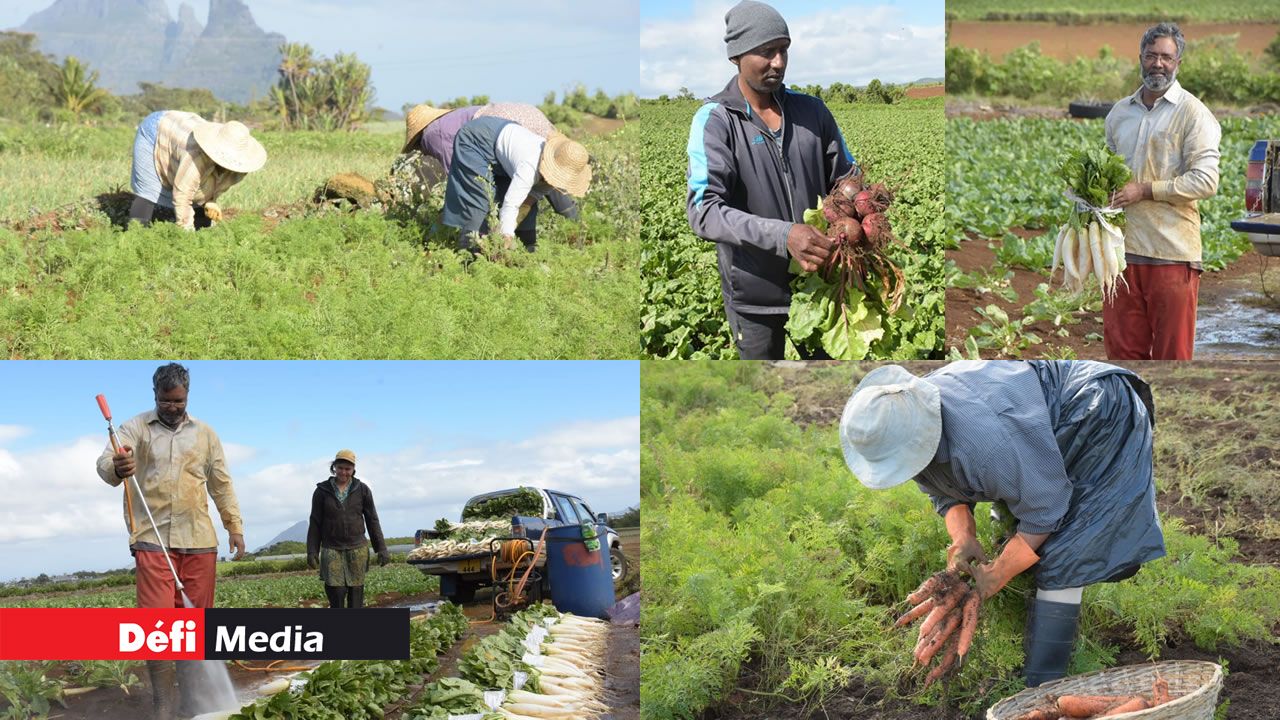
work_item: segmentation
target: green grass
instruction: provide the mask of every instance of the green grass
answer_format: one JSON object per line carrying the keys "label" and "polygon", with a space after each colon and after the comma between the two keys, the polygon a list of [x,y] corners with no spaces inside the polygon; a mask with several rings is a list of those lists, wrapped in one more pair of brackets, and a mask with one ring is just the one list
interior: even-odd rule
{"label": "green grass", "polygon": [[1280,21],[1280,9],[1275,4],[1253,0],[1216,0],[1212,3],[1201,0],[1140,0],[1131,3],[1117,4],[1108,0],[949,0],[946,4],[947,17],[962,20],[1011,20],[1046,21],[1073,24],[1085,24],[1093,22],[1151,21],[1248,22]]}
{"label": "green grass", "polygon": [[[143,357],[278,358],[628,358],[638,353],[639,298],[638,257],[639,211],[628,198],[638,170],[630,158],[628,130],[588,142],[595,164],[595,181],[576,225],[546,212],[540,220],[540,250],[532,256],[521,251],[466,264],[449,238],[423,246],[421,225],[387,218],[377,211],[316,211],[272,225],[255,212],[244,212],[214,228],[190,235],[169,223],[122,232],[94,210],[69,210],[65,232],[0,230],[0,355],[12,358],[138,358]],[[225,207],[246,209],[302,200],[328,172],[359,168],[376,177],[398,149],[393,135],[267,134],[262,137],[269,150],[287,144],[291,153],[274,152],[277,187],[266,184],[273,166],[230,191]],[[56,142],[41,131],[27,130],[19,161],[0,150],[1,163],[26,164],[58,173],[103,177],[114,158],[75,134]],[[100,184],[69,191],[51,182],[41,208],[108,189]],[[81,129],[87,137],[101,139],[121,132]],[[18,175],[19,194],[34,192],[29,178]],[[75,149],[85,150],[87,169]]]}

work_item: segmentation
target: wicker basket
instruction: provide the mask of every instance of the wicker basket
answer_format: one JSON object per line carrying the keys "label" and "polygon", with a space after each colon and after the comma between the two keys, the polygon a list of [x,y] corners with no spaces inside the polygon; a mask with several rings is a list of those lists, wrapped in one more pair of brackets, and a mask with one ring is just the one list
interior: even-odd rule
{"label": "wicker basket", "polygon": [[1211,662],[1178,660],[1113,668],[1055,680],[1035,688],[1029,688],[999,702],[987,710],[987,720],[1010,720],[1030,710],[1047,705],[1046,697],[1070,694],[1087,695],[1115,695],[1138,694],[1149,697],[1157,671],[1168,683],[1172,701],[1158,707],[1114,716],[1115,720],[1212,720],[1223,681],[1221,666]]}

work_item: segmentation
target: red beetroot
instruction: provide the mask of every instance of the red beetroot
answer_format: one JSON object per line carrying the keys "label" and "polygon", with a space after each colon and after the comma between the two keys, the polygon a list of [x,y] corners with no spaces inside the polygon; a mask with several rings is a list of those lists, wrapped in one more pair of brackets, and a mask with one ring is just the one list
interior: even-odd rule
{"label": "red beetroot", "polygon": [[883,213],[892,201],[892,195],[883,184],[874,184],[859,192],[855,198],[854,205],[859,217],[864,217],[878,213]]}
{"label": "red beetroot", "polygon": [[864,189],[863,183],[860,175],[854,176],[851,175],[838,182],[831,194],[834,196],[843,197],[846,201],[853,202],[859,192]]}
{"label": "red beetroot", "polygon": [[883,213],[873,213],[863,217],[861,225],[864,233],[869,243],[875,247],[884,247],[893,237],[891,227],[887,218]]}
{"label": "red beetroot", "polygon": [[829,225],[827,236],[838,243],[850,245],[857,245],[863,242],[864,234],[862,226],[855,218],[840,218]]}

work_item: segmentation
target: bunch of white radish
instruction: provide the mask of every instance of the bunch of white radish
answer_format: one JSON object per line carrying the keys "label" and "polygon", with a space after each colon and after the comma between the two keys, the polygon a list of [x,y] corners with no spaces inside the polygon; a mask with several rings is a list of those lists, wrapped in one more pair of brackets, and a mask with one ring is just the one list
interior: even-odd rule
{"label": "bunch of white radish", "polygon": [[1100,213],[1089,212],[1089,221],[1079,226],[1072,222],[1065,223],[1058,233],[1055,244],[1051,273],[1055,272],[1060,263],[1063,268],[1063,285],[1073,292],[1082,292],[1088,277],[1092,274],[1097,278],[1105,301],[1113,299],[1119,284],[1126,284],[1122,274],[1126,266],[1123,234],[1121,230],[1107,221]]}
{"label": "bunch of white radish", "polygon": [[538,693],[516,690],[509,692],[498,712],[509,720],[545,720],[549,719],[574,720],[595,717],[607,711],[609,707],[603,703],[603,673],[601,662],[607,655],[608,622],[564,614],[548,628],[547,641],[541,644],[542,661],[538,668]]}

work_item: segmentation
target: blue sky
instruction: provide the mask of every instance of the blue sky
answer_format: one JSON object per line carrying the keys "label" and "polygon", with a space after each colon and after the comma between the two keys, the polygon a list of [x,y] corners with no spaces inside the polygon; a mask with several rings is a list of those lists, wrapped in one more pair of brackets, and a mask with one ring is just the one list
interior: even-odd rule
{"label": "blue sky", "polygon": [[[794,85],[844,83],[863,86],[872,79],[899,84],[927,77],[943,77],[945,70],[944,0],[840,2],[818,2],[814,0],[776,0],[771,3],[787,21],[792,41],[786,83]],[[737,0],[644,0],[641,9],[639,94],[644,97],[678,93],[680,87],[687,87],[696,95],[705,97],[718,92],[737,71],[724,53],[724,14]]]}
{"label": "blue sky", "polygon": [[[599,512],[619,511],[639,501],[639,374],[634,362],[185,362],[193,375],[188,413],[210,424],[220,435],[232,471],[251,550],[307,515],[312,487],[327,476],[328,463],[339,448],[352,448],[359,458],[357,473],[374,491],[385,533],[405,536],[443,516],[456,517],[466,497],[522,483],[577,492]],[[159,362],[19,362],[0,363],[0,387],[6,388],[4,409],[0,411],[0,491],[8,500],[0,508],[0,580],[80,569],[106,569],[130,564],[119,491],[97,478],[93,463],[106,444],[106,428],[93,397],[104,392],[118,424],[153,406],[149,378]],[[227,542],[214,513],[222,547]]]}
{"label": "blue sky", "polygon": [[[408,3],[398,0],[247,0],[258,26],[269,32],[279,32],[291,41],[307,43],[326,57],[339,51],[353,52],[372,67],[378,105],[398,111],[404,103],[486,94],[495,100],[539,102],[549,90],[562,91],[582,82],[592,93],[598,86],[611,95],[636,90],[637,77],[639,0],[599,2],[588,0],[533,0],[516,4],[500,0],[422,0]],[[54,0],[4,0],[0,5],[0,29],[20,26],[31,14],[50,6]],[[207,19],[208,0],[187,0],[202,23]],[[167,0],[173,16],[177,17],[178,0]]]}

